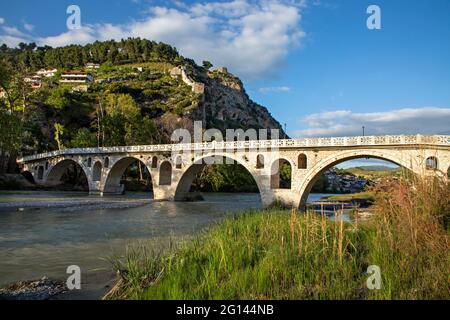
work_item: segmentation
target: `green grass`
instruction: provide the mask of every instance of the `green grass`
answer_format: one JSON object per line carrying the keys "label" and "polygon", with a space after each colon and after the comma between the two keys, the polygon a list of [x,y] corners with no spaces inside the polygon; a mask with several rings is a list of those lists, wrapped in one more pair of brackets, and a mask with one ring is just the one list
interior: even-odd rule
{"label": "green grass", "polygon": [[[422,190],[416,185],[407,189],[401,185],[377,194],[377,202],[374,206],[374,220],[366,223],[357,225],[340,221],[334,222],[319,214],[275,209],[249,211],[226,219],[198,235],[175,246],[173,242],[163,250],[155,250],[148,247],[130,248],[124,258],[115,260],[115,268],[120,271],[119,283],[105,298],[126,299],[446,299],[450,298],[448,280],[450,267],[449,250],[449,234],[442,222],[442,213],[448,214],[448,185],[439,189],[427,187]],[[377,265],[381,268],[382,286],[381,290],[368,290],[365,284],[368,276],[365,271],[369,265]],[[428,208],[422,204],[434,205]],[[416,193],[419,189],[425,193]]]}

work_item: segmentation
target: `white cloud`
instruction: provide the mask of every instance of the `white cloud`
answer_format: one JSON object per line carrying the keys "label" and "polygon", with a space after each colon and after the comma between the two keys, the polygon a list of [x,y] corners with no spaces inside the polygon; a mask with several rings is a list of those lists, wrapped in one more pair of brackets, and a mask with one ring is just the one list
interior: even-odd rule
{"label": "white cloud", "polygon": [[0,44],[5,44],[10,47],[14,47],[18,45],[16,44],[23,43],[27,43],[31,41],[31,39],[14,36],[6,35],[0,35]]}
{"label": "white cloud", "polygon": [[[119,39],[130,37],[139,37],[168,43],[176,47],[182,55],[195,59],[199,63],[203,60],[208,60],[217,66],[226,66],[231,71],[247,79],[270,76],[273,71],[283,60],[291,47],[299,45],[301,40],[305,35],[300,26],[301,12],[304,2],[298,2],[290,0],[264,0],[260,1],[246,0],[234,0],[226,2],[221,1],[204,3],[198,3],[185,7],[175,4],[175,8],[163,7],[152,7],[148,10],[147,17],[141,20],[136,20],[123,24],[102,23],[91,25],[84,25],[82,29],[68,31],[57,35],[37,38],[32,39],[39,45],[61,46],[74,43],[83,44],[97,40]],[[0,42],[5,41],[4,36],[0,35]],[[8,45],[12,44],[13,39],[9,39]]]}
{"label": "white cloud", "polygon": [[28,23],[24,23],[24,29],[29,32],[32,32],[34,29],[34,25]]}
{"label": "white cloud", "polygon": [[11,36],[23,37],[26,38],[27,36],[26,34],[19,30],[15,27],[6,26],[2,26],[1,29],[3,30],[4,34]]}
{"label": "white cloud", "polygon": [[274,93],[283,93],[290,92],[291,88],[286,86],[281,86],[277,87],[263,87],[258,89],[259,92],[263,94]]}
{"label": "white cloud", "polygon": [[364,126],[366,135],[400,134],[450,134],[450,108],[422,107],[424,108],[407,108],[381,112],[356,113],[348,110],[341,110],[329,112],[316,113],[307,116],[300,120],[307,128],[299,130],[293,132],[295,136],[305,137],[316,136],[346,136],[361,135],[363,126]]}
{"label": "white cloud", "polygon": [[4,25],[0,27],[2,34],[0,34],[0,44],[5,44],[9,46],[10,47],[14,47],[18,45],[20,43],[32,42],[32,39],[28,35],[14,27]]}
{"label": "white cloud", "polygon": [[95,34],[95,29],[89,26],[84,26],[80,29],[69,30],[56,36],[51,36],[44,38],[38,39],[38,45],[47,45],[51,46],[56,47],[67,45],[72,43],[75,44],[85,44],[96,40]]}
{"label": "white cloud", "polygon": [[5,23],[5,19],[1,17],[0,18],[0,24],[4,24]]}

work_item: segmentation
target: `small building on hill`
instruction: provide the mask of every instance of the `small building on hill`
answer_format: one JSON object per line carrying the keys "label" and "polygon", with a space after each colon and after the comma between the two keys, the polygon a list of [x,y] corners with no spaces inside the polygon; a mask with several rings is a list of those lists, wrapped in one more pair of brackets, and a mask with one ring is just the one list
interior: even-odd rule
{"label": "small building on hill", "polygon": [[53,77],[57,73],[57,69],[55,68],[50,68],[46,69],[40,69],[40,70],[36,72],[36,75],[43,77]]}
{"label": "small building on hill", "polygon": [[97,69],[101,66],[100,65],[96,63],[90,63],[92,62],[88,63],[85,66],[86,69]]}
{"label": "small building on hill", "polygon": [[25,83],[29,84],[30,85],[32,89],[38,89],[42,87],[42,82],[41,77],[37,75],[33,75],[33,76],[26,77],[23,79]]}
{"label": "small building on hill", "polygon": [[77,71],[71,70],[73,71],[65,71],[65,72],[61,74],[61,78],[60,83],[92,83],[94,80],[92,76],[92,75],[82,71]]}

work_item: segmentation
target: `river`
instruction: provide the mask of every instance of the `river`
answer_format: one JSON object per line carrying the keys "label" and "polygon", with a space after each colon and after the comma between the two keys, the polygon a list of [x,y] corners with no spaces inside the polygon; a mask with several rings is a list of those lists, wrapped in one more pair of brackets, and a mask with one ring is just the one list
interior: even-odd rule
{"label": "river", "polygon": [[[115,276],[112,272],[112,266],[108,260],[113,254],[120,255],[124,253],[127,246],[138,243],[167,243],[170,237],[181,237],[191,235],[231,213],[244,209],[262,207],[258,194],[204,194],[205,201],[195,202],[161,202],[149,200],[149,195],[144,193],[128,193],[124,196],[104,197],[89,196],[83,193],[65,192],[49,192],[20,191],[18,192],[0,192],[0,287],[21,280],[39,279],[44,276],[53,279],[67,279],[66,269],[70,265],[78,265],[82,272],[81,290],[75,290],[61,297],[67,299],[99,299],[114,284]],[[308,201],[315,201],[324,194],[311,194]]]}

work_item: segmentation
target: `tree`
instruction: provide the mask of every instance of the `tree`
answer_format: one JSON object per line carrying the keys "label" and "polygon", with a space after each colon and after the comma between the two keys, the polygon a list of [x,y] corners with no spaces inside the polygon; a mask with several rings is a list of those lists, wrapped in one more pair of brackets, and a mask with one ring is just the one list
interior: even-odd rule
{"label": "tree", "polygon": [[112,61],[109,60],[102,64],[98,70],[98,72],[103,73],[108,73],[114,71],[115,67]]}
{"label": "tree", "polygon": [[11,157],[16,154],[20,148],[21,144],[21,140],[23,132],[22,120],[13,113],[6,112],[0,109],[0,173],[4,173],[8,169],[9,172],[11,168],[7,168],[6,164],[10,162]]}
{"label": "tree", "polygon": [[68,88],[62,87],[60,87],[52,90],[49,97],[47,98],[46,103],[51,106],[57,109],[63,109],[71,105],[72,103],[72,97],[70,92]]}
{"label": "tree", "polygon": [[123,117],[128,120],[133,120],[137,118],[140,113],[140,108],[134,100],[132,96],[128,94],[108,94],[105,98],[104,104],[107,115],[113,116],[117,116],[119,115]]}
{"label": "tree", "polygon": [[88,128],[79,128],[74,138],[70,141],[70,146],[74,148],[81,148],[96,147],[97,145],[97,139],[95,134],[91,132]]}
{"label": "tree", "polygon": [[147,117],[142,117],[144,118],[137,119],[131,123],[127,123],[125,130],[126,134],[125,135],[125,143],[128,145],[135,145],[152,144],[154,141],[154,137],[157,132],[156,126],[153,120]]}
{"label": "tree", "polygon": [[65,130],[64,126],[63,125],[59,123],[55,123],[54,125],[55,131],[55,141],[56,141],[58,146],[58,150],[63,150],[64,148],[64,146],[62,142],[62,136]]}
{"label": "tree", "polygon": [[208,70],[213,67],[213,65],[210,61],[204,60],[202,63],[203,67]]}
{"label": "tree", "polygon": [[99,127],[103,128],[105,139],[105,146],[124,145],[127,139],[129,140],[133,134],[133,130],[132,128],[140,118],[141,114],[139,106],[129,94],[108,94],[101,100],[100,104],[104,111]]}
{"label": "tree", "polygon": [[116,145],[129,145],[148,144],[154,142],[154,137],[157,131],[154,121],[147,117],[142,116],[140,107],[136,103],[131,95],[127,94],[109,94],[104,97],[100,104],[105,111],[101,121],[99,121],[98,128],[102,128],[105,134],[105,144],[109,146]]}
{"label": "tree", "polygon": [[17,84],[19,77],[10,64],[2,61],[0,64],[0,87],[4,92],[9,110],[10,114],[14,111],[16,102],[20,96],[20,90],[17,89]]}

